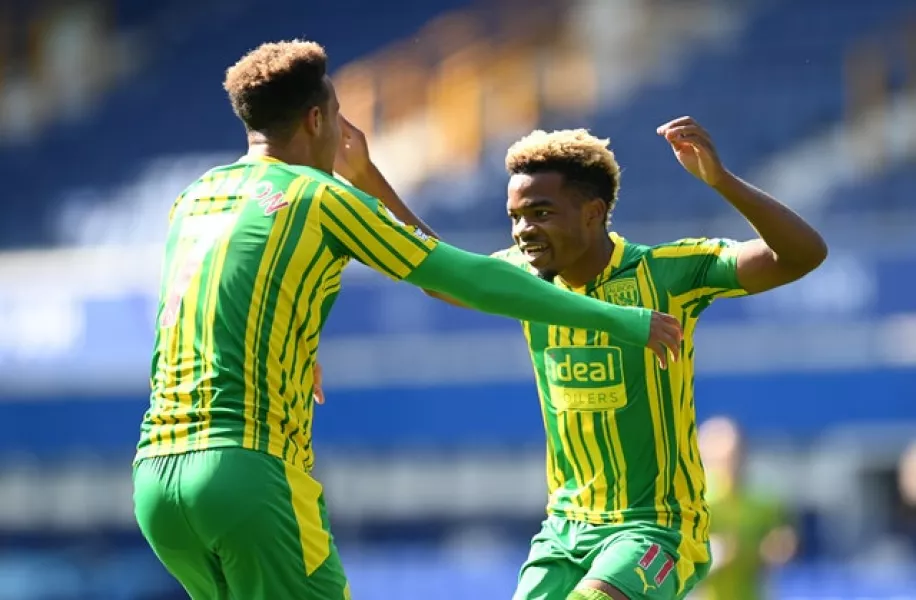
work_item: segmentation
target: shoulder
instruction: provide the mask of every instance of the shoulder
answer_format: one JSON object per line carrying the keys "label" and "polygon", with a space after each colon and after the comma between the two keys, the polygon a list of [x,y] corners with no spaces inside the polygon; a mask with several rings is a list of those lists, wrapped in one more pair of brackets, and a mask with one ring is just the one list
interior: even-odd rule
{"label": "shoulder", "polygon": [[321,200],[337,205],[346,205],[350,206],[359,205],[367,206],[374,210],[381,209],[382,203],[376,198],[340,179],[320,171],[310,170],[312,175],[317,182],[321,184],[319,190]]}
{"label": "shoulder", "polygon": [[373,197],[334,176],[313,168],[295,165],[272,165],[277,183],[283,185],[286,193],[291,199],[319,203],[323,210],[335,214],[348,214],[356,210],[362,210],[360,206],[367,206],[374,211],[380,203]]}
{"label": "shoulder", "polygon": [[318,180],[325,186],[326,191],[339,197],[344,197],[359,200],[363,202],[376,202],[375,198],[359,189],[333,176],[322,174]]}
{"label": "shoulder", "polygon": [[623,266],[637,264],[643,259],[650,255],[652,247],[644,244],[636,243],[617,235],[617,239],[625,244],[622,256],[619,263]]}
{"label": "shoulder", "polygon": [[332,183],[339,183],[343,188],[344,184],[333,177],[319,170],[304,166],[283,164],[271,164],[262,179],[272,181],[277,185],[286,188],[288,192],[294,191],[300,196],[308,190],[307,195],[313,195],[324,192]]}
{"label": "shoulder", "polygon": [[298,206],[305,201],[310,201],[319,189],[310,173],[306,170],[300,170],[291,165],[270,163],[264,166],[263,170],[254,170],[246,177],[244,185],[244,194],[264,207],[266,212],[270,214],[285,206]]}
{"label": "shoulder", "polygon": [[223,183],[216,176],[230,169],[230,165],[218,166],[210,169],[205,172],[183,189],[174,200],[169,212],[169,220],[170,222],[182,216],[188,209],[189,203],[184,200],[192,200],[196,197],[208,197],[216,195],[217,187]]}
{"label": "shoulder", "polygon": [[511,264],[521,268],[527,268],[527,262],[523,254],[517,246],[514,245],[508,248],[494,252],[490,256]]}
{"label": "shoulder", "polygon": [[702,237],[698,238],[685,238],[649,247],[649,255],[653,258],[685,258],[709,256],[718,256],[738,245],[737,241],[726,238],[711,238]]}

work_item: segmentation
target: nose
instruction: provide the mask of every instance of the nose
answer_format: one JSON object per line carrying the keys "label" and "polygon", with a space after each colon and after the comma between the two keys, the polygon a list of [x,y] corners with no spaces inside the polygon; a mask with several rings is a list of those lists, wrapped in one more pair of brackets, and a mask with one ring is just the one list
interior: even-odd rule
{"label": "nose", "polygon": [[519,239],[534,232],[535,229],[533,225],[523,217],[519,217],[513,225],[513,237]]}

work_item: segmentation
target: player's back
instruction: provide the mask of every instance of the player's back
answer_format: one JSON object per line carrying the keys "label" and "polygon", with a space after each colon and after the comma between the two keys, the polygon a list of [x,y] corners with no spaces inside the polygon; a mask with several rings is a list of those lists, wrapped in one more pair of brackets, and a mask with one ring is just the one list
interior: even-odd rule
{"label": "player's back", "polygon": [[339,289],[341,272],[349,258],[334,245],[318,222],[318,199],[333,178],[312,169],[290,166],[271,159],[244,160],[211,170],[181,193],[172,210],[164,260],[151,379],[151,405],[143,420],[137,459],[215,447],[241,447],[266,452],[307,470],[312,462],[310,438],[315,361],[320,330]]}

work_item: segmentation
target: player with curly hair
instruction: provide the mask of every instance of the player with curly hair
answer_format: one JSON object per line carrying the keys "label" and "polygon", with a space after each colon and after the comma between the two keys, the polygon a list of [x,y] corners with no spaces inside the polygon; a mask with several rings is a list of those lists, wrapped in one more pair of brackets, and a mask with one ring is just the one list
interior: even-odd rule
{"label": "player with curly hair", "polygon": [[[635,243],[608,229],[618,197],[621,171],[607,139],[597,138],[584,129],[533,132],[509,148],[505,163],[509,176],[507,209],[515,245],[494,255],[556,287],[614,305],[651,308],[674,315],[683,327],[682,360],[668,363],[666,354],[619,343],[613,333],[527,320],[521,321],[535,370],[547,441],[548,514],[522,568],[514,600],[673,600],[683,598],[710,568],[709,511],[705,498],[705,475],[698,451],[694,402],[694,331],[701,313],[716,299],[762,292],[799,279],[823,262],[828,251],[822,237],[800,217],[768,195],[739,179],[724,167],[707,132],[690,117],[682,117],[657,128],[684,168],[715,190],[745,217],[761,237],[743,243],[722,239],[685,239],[654,246]],[[387,200],[395,195],[376,175],[363,179],[359,186]],[[446,294],[435,296],[461,306]]]}
{"label": "player with curly hair", "polygon": [[239,161],[210,170],[178,196],[170,215],[152,366],[150,406],[143,419],[133,473],[135,514],[143,534],[163,564],[196,600],[345,600],[351,594],[330,532],[321,486],[310,474],[314,459],[311,438],[315,394],[320,374],[315,365],[320,333],[340,289],[342,270],[352,257],[389,277],[446,295],[478,310],[520,319],[612,332],[619,341],[677,354],[681,329],[672,317],[641,308],[616,307],[558,289],[496,259],[465,252],[439,242],[420,226],[405,226],[391,211],[417,222],[416,217],[395,199],[390,207],[333,177],[335,165],[352,172],[346,143],[341,144],[342,119],[323,48],[312,42],[264,43],[226,71],[225,86],[234,111],[245,126],[249,151]]}

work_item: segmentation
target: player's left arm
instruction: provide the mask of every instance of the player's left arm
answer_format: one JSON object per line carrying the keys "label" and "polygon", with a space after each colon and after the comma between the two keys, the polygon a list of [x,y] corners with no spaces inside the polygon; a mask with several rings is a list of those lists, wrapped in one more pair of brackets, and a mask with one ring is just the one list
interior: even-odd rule
{"label": "player's left arm", "polygon": [[[406,224],[415,227],[426,235],[433,239],[439,239],[438,234],[407,206],[374,163],[367,156],[367,161],[363,170],[354,172],[350,169],[344,169],[351,174],[344,176],[359,189],[380,200],[391,212],[397,219]],[[458,307],[466,308],[462,303],[441,293],[423,289],[424,294]],[[366,143],[362,133],[351,125],[354,136],[359,135],[362,143]],[[343,128],[345,142],[347,138],[347,129]],[[339,159],[336,164],[341,164]]]}
{"label": "player's left arm", "polygon": [[[342,137],[335,160],[335,171],[359,189],[383,202],[395,217],[404,223],[413,226],[431,238],[439,239],[438,234],[407,206],[371,159],[365,134],[342,115],[339,115]],[[429,296],[458,307],[466,308],[462,303],[441,293],[429,290],[422,290]]]}
{"label": "player's left arm", "polygon": [[431,238],[440,239],[435,231],[407,206],[371,159],[365,134],[340,113],[339,118],[342,137],[335,160],[335,171],[346,179],[354,186],[369,195],[383,202],[395,217],[402,222],[415,227]]}
{"label": "player's left arm", "polygon": [[814,228],[792,210],[768,194],[735,176],[722,163],[709,134],[692,117],[681,117],[659,127],[656,132],[668,141],[679,161],[686,170],[714,189],[745,217],[761,237],[740,244],[731,250],[736,254],[736,273],[738,282],[743,289],[752,294],[769,290],[799,279],[815,269],[825,260],[828,250],[824,239]]}

